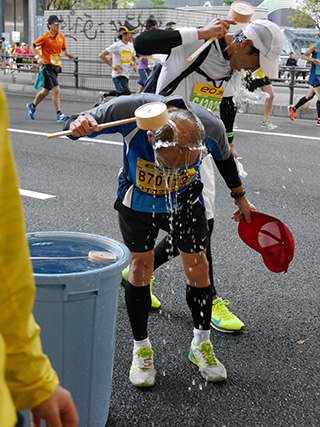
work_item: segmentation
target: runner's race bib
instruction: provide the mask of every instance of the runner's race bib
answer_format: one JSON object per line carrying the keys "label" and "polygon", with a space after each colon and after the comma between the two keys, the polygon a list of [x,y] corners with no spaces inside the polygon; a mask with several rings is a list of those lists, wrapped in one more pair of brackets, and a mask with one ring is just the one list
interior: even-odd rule
{"label": "runner's race bib", "polygon": [[223,96],[224,91],[224,87],[218,87],[205,83],[196,82],[195,86],[192,94],[190,100],[194,103],[201,105],[206,108],[214,112],[219,109],[220,104]]}
{"label": "runner's race bib", "polygon": [[51,64],[57,66],[61,66],[61,54],[59,53],[55,53],[57,54],[51,54],[50,56],[50,60]]}
{"label": "runner's race bib", "polygon": [[174,170],[164,171],[159,168],[152,162],[139,158],[137,161],[136,178],[137,186],[144,192],[155,195],[162,195],[166,193],[172,192],[189,184],[197,174],[197,172],[195,168],[186,169],[175,171]]}
{"label": "runner's race bib", "polygon": [[130,63],[132,56],[132,51],[130,50],[121,50],[120,55],[120,62],[124,64],[126,63]]}
{"label": "runner's race bib", "polygon": [[147,56],[148,62],[148,68],[151,69],[156,65],[156,62],[154,58],[152,57],[154,56]]}

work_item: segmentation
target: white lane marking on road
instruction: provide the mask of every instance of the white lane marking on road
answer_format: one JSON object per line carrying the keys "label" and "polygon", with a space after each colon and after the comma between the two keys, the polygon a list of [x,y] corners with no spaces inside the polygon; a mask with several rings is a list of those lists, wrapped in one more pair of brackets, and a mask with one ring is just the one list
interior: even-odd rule
{"label": "white lane marking on road", "polygon": [[300,135],[289,134],[279,133],[269,131],[269,132],[256,131],[250,130],[234,129],[234,132],[250,133],[255,134],[265,135],[272,136],[279,136],[284,137],[301,139],[316,140],[320,140],[320,137],[316,137]]}
{"label": "white lane marking on road", "polygon": [[[103,144],[114,145],[123,146],[123,143],[114,141],[102,140],[96,138],[92,138],[82,137],[80,141],[88,141],[92,143],[99,143]],[[47,137],[47,133],[32,131],[22,130],[18,129],[8,128],[9,133],[10,132],[21,133],[33,135],[43,136]],[[60,137],[57,138],[66,138],[70,140],[68,137],[64,136]]]}
{"label": "white lane marking on road", "polygon": [[[234,132],[246,133],[250,133],[263,135],[274,136],[278,136],[290,138],[303,139],[316,140],[320,140],[320,137],[316,137],[301,135],[288,134],[282,133],[278,133],[269,131],[267,132],[250,130],[238,129],[234,129]],[[93,143],[97,143],[113,145],[123,146],[122,142],[111,141],[107,140],[102,140],[95,138],[90,138],[82,137],[80,141],[87,141]],[[12,132],[29,134],[43,136],[47,136],[47,133],[32,131],[23,130],[8,128],[8,131]],[[58,138],[68,138],[64,136]]]}
{"label": "white lane marking on road", "polygon": [[34,198],[44,200],[51,198],[55,198],[57,196],[48,194],[28,190],[19,189],[19,194],[22,196]]}

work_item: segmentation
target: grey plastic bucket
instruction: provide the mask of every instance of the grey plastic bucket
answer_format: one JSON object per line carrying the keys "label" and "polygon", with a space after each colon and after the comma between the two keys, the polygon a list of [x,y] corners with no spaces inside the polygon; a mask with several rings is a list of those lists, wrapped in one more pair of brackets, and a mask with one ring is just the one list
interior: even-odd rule
{"label": "grey plastic bucket", "polygon": [[118,293],[122,270],[127,266],[130,254],[128,248],[123,244],[111,239],[101,236],[89,234],[68,232],[40,232],[27,234],[31,257],[79,256],[88,254],[89,250],[106,251],[111,252],[116,256],[116,260],[106,263],[96,263],[87,259],[71,260],[50,260],[32,259],[36,289],[36,295],[33,314],[41,329],[41,339],[44,351],[49,357],[53,367],[59,376],[60,384],[71,392],[79,414],[81,427],[104,427],[108,417],[111,391],[116,328]]}

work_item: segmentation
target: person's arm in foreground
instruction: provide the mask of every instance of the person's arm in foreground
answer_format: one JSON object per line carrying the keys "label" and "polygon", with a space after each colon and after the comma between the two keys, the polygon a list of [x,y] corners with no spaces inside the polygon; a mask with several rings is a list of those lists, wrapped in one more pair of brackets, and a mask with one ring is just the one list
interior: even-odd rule
{"label": "person's arm in foreground", "polygon": [[42,351],[41,343],[39,335],[40,329],[36,323],[32,314],[35,291],[35,287],[25,231],[21,198],[18,192],[18,181],[11,147],[7,130],[8,126],[7,106],[4,94],[0,86],[0,106],[1,112],[0,129],[0,275],[0,364],[5,360],[0,369],[5,366],[5,377],[0,378],[0,426],[13,426],[9,423],[17,410],[32,409],[35,419],[35,426],[39,425],[37,417],[43,417],[51,427],[58,427],[65,426],[74,427],[78,425],[78,416],[73,402],[70,393],[58,385],[58,378],[50,363],[49,359]]}
{"label": "person's arm in foreground", "polygon": [[172,48],[185,44],[189,44],[201,39],[206,40],[212,37],[222,38],[227,33],[231,25],[237,23],[232,20],[215,19],[202,28],[191,27],[189,28],[183,28],[171,31],[156,29],[151,30],[153,31],[146,31],[135,37],[133,41],[136,52],[140,54],[145,54],[145,55],[158,53],[161,54],[169,54]]}

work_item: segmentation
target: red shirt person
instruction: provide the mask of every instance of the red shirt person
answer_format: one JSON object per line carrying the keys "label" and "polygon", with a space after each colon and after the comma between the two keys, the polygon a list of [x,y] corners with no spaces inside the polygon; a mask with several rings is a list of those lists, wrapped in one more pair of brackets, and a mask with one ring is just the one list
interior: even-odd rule
{"label": "red shirt person", "polygon": [[19,43],[17,42],[13,44],[15,45],[14,46],[12,50],[12,55],[13,53],[16,57],[15,61],[17,65],[17,69],[22,68],[23,58],[24,51],[21,48]]}

